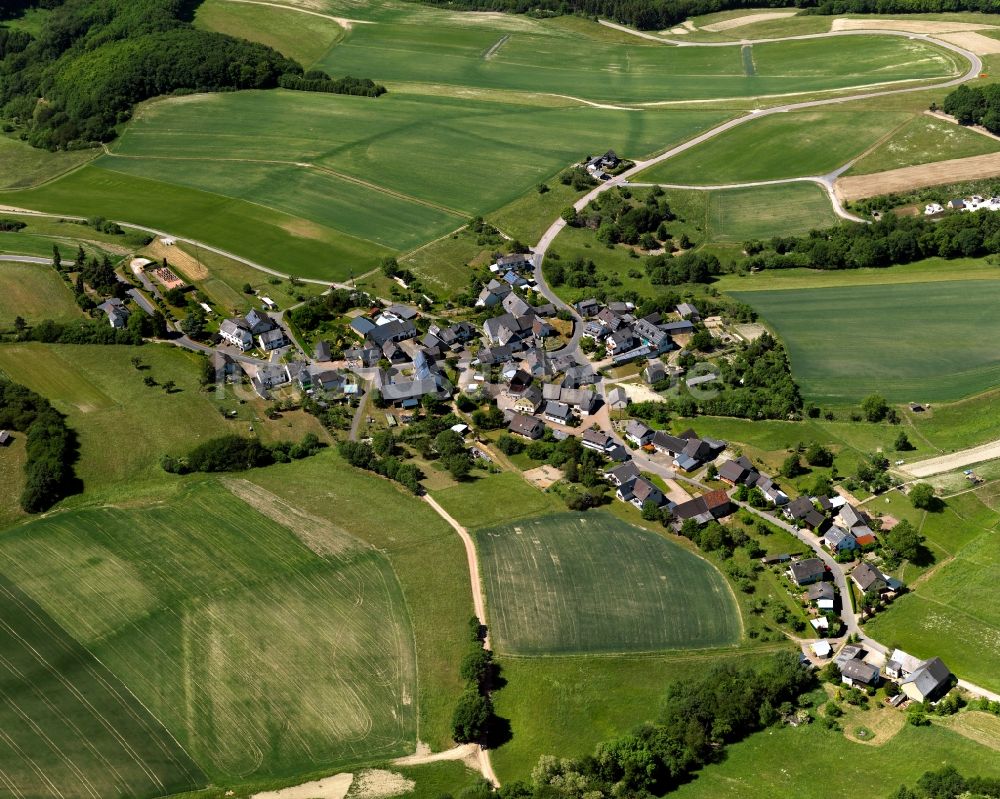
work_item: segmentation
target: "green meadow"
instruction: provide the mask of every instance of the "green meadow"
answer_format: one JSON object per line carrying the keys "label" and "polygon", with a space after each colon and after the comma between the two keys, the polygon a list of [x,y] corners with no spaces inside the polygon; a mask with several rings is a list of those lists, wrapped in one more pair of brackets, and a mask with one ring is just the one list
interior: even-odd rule
{"label": "green meadow", "polygon": [[751,304],[785,342],[796,378],[809,401],[832,404],[853,404],[877,390],[892,402],[934,402],[956,400],[993,388],[1000,377],[1000,358],[992,342],[1000,330],[995,308],[1000,296],[1000,281],[955,281],[926,284],[884,285],[732,293],[738,298]]}
{"label": "green meadow", "polygon": [[911,120],[855,164],[847,174],[853,175],[866,174],[915,165],[951,159],[964,158],[1000,151],[1000,141],[964,127],[928,116],[922,115]]}
{"label": "green meadow", "polygon": [[[79,319],[82,315],[72,293],[62,278],[52,267],[44,265],[5,262],[0,259],[0,327],[10,327],[17,315],[30,322],[50,319],[61,321]],[[51,255],[51,245],[47,254]]]}

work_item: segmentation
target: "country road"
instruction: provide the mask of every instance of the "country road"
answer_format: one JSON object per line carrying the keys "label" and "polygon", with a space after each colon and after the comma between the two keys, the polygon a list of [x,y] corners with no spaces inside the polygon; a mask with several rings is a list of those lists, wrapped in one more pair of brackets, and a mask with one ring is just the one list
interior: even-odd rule
{"label": "country road", "polygon": [[[45,265],[51,265],[53,262],[51,257],[44,257],[20,255],[16,255],[0,254],[0,261],[30,264]],[[75,262],[71,260],[63,260],[62,264],[68,266],[72,266]]]}

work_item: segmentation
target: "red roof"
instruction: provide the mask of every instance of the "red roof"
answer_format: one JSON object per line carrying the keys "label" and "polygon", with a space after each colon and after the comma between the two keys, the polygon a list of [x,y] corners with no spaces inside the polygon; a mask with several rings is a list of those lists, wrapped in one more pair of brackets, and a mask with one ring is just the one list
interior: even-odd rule
{"label": "red roof", "polygon": [[709,510],[727,505],[730,503],[730,499],[725,490],[714,490],[707,493],[703,496],[706,505]]}
{"label": "red roof", "polygon": [[872,545],[876,543],[876,537],[872,534],[864,534],[856,537],[857,544],[862,547]]}

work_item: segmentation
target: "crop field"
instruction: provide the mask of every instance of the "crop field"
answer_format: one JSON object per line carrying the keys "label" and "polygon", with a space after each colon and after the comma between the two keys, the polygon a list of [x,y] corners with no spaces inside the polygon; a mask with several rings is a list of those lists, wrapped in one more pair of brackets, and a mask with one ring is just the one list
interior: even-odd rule
{"label": "crop field", "polygon": [[852,175],[867,174],[933,162],[977,156],[1000,151],[1000,141],[961,126],[927,116],[920,115],[909,122],[852,167],[847,174]]}
{"label": "crop field", "polygon": [[[0,261],[0,326],[9,327],[17,315],[31,322],[49,319],[60,321],[81,318],[81,313],[70,290],[55,270],[48,266],[10,262]],[[51,255],[51,245],[47,254]]]}
{"label": "crop field", "polygon": [[491,627],[498,650],[516,655],[647,651],[712,647],[738,643],[741,633],[739,613],[723,577],[704,560],[665,539],[602,513],[580,514],[558,513],[477,531],[476,535],[491,614]]}
{"label": "crop field", "polygon": [[205,778],[183,749],[107,667],[98,661],[14,584],[0,575],[0,783],[5,797],[61,796],[67,799],[92,799],[109,796],[151,797],[202,787]]}
{"label": "crop field", "polygon": [[[80,439],[80,459],[75,468],[86,489],[110,489],[124,494],[138,482],[164,476],[158,462],[163,454],[179,455],[206,438],[236,431],[233,422],[225,422],[208,394],[202,393],[198,384],[197,359],[191,354],[162,344],[139,347],[111,347],[96,345],[51,345],[32,343],[0,345],[0,370],[51,400],[57,409],[68,415],[68,423]],[[131,357],[138,357],[147,368],[139,372],[130,363]],[[176,391],[168,395],[162,387],[167,380],[175,381]],[[145,387],[143,377],[152,376],[161,386]]]}
{"label": "crop field", "polygon": [[870,113],[847,106],[772,115],[745,123],[642,173],[637,180],[698,185],[712,185],[761,180],[823,175],[845,164],[862,153],[907,120],[910,115],[903,112]]}
{"label": "crop field", "polygon": [[712,48],[676,48],[633,37],[626,42],[610,37],[596,25],[567,27],[559,23],[487,14],[468,15],[387,3],[368,9],[353,7],[346,14],[375,22],[353,26],[342,42],[319,62],[330,73],[371,75],[389,83],[412,82],[571,95],[594,101],[627,102],[745,97],[790,92],[821,91],[884,81],[934,78],[957,73],[956,59],[950,54],[926,43],[894,38],[820,40],[754,46],[754,59],[762,64],[754,77],[745,76],[739,46]]}
{"label": "crop field", "polygon": [[794,374],[807,398],[820,403],[853,404],[876,390],[892,402],[956,400],[994,387],[1000,379],[1000,356],[991,343],[1000,331],[1000,318],[994,312],[1000,296],[1000,281],[977,281],[973,293],[965,281],[936,283],[770,291],[734,292],[734,296],[751,304],[786,344]]}
{"label": "crop field", "polygon": [[[258,513],[216,483],[190,484],[164,501],[126,509],[108,506],[56,514],[13,529],[0,540],[0,569],[64,628],[113,672],[166,727],[212,780],[292,775],[353,758],[401,755],[413,746],[415,677],[412,633],[399,588],[386,559],[333,525],[309,524],[259,496],[252,498]],[[71,740],[79,737],[67,728],[61,734]],[[271,518],[285,518],[287,528]]]}

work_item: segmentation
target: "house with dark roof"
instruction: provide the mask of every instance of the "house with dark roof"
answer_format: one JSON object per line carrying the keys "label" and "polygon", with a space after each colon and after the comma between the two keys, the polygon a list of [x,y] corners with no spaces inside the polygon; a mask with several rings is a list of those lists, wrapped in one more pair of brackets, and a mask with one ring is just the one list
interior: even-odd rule
{"label": "house with dark roof", "polygon": [[691,471],[715,459],[718,454],[725,448],[725,442],[699,438],[693,430],[689,429],[677,436],[673,436],[662,431],[656,431],[651,442],[657,450],[673,456],[675,466],[686,471]]}
{"label": "house with dark roof", "polygon": [[860,685],[866,687],[874,687],[878,685],[880,677],[879,669],[871,664],[857,658],[851,658],[840,667],[842,683],[854,687]]}
{"label": "house with dark roof", "polygon": [[734,486],[739,485],[755,486],[760,474],[748,459],[741,455],[735,460],[725,460],[718,468],[718,475],[720,479]]}
{"label": "house with dark roof", "polygon": [[105,313],[112,328],[119,329],[124,328],[127,324],[129,316],[129,312],[122,300],[116,297],[112,297],[96,307]]}
{"label": "house with dark roof", "polygon": [[351,320],[349,326],[356,334],[363,338],[365,338],[370,331],[374,330],[376,326],[374,322],[366,317],[362,316],[358,316]]}
{"label": "house with dark roof", "polygon": [[257,335],[257,340],[260,348],[265,351],[270,351],[284,347],[290,344],[282,328],[276,326]]}
{"label": "house with dark roof", "polygon": [[314,360],[321,361],[327,361],[331,360],[332,353],[330,345],[327,341],[321,341],[323,340],[317,342],[314,348]]}
{"label": "house with dark roof", "polygon": [[381,348],[388,342],[398,343],[405,340],[413,338],[417,335],[417,330],[412,321],[406,320],[402,321],[394,320],[381,325],[375,325],[363,334],[366,341],[373,346]]}
{"label": "house with dark roof", "polygon": [[527,414],[532,414],[538,411],[543,405],[542,393],[540,388],[535,384],[531,384],[515,399],[512,405],[513,409],[517,412]]}
{"label": "house with dark roof", "polygon": [[722,518],[730,514],[733,508],[730,498],[725,491],[715,490],[677,505],[672,509],[676,518],[682,521],[692,519],[700,524],[705,524],[710,521]]}
{"label": "house with dark roof", "polygon": [[620,487],[638,478],[640,474],[639,469],[633,461],[630,460],[604,473],[603,477],[616,487]]}
{"label": "house with dark roof", "polygon": [[682,321],[666,323],[659,325],[659,329],[671,336],[682,334],[689,334],[694,332],[694,325],[689,320],[682,320]]}
{"label": "house with dark roof", "polygon": [[900,684],[901,691],[912,700],[920,702],[933,701],[941,697],[950,689],[953,678],[951,672],[937,656],[926,661],[915,671],[903,680]]}
{"label": "house with dark roof", "polygon": [[683,319],[690,319],[696,321],[700,321],[700,313],[696,306],[689,303],[679,303],[675,309],[677,314]]}
{"label": "house with dark roof", "polygon": [[588,299],[582,300],[574,304],[574,307],[582,317],[587,318],[595,316],[600,311],[600,305],[595,299],[592,298]]}
{"label": "house with dark roof", "polygon": [[543,414],[544,418],[549,421],[560,424],[567,425],[575,418],[572,409],[568,404],[556,401],[549,401],[545,403]]}
{"label": "house with dark roof", "polygon": [[514,414],[511,418],[508,425],[508,430],[513,434],[518,435],[531,440],[537,440],[544,434],[545,426],[542,421],[534,417],[521,414]]}
{"label": "house with dark roof", "polygon": [[512,253],[508,255],[502,255],[496,259],[493,265],[497,271],[504,273],[510,270],[521,271],[528,271],[534,268],[533,258],[531,253]]}
{"label": "house with dark roof", "polygon": [[476,307],[492,307],[500,303],[512,290],[511,286],[505,282],[493,279],[482,289],[475,303]]}
{"label": "house with dark roof", "polygon": [[599,430],[588,429],[583,431],[580,438],[582,446],[604,454],[610,452],[615,446],[614,440],[604,432]]}
{"label": "house with dark roof", "polygon": [[377,365],[382,355],[381,350],[370,345],[366,344],[360,347],[345,349],[344,355],[349,364],[365,368]]}
{"label": "house with dark roof", "polygon": [[776,506],[781,506],[786,505],[789,501],[788,497],[773,480],[771,477],[761,474],[758,478],[754,487],[760,490],[766,499]]}
{"label": "house with dark roof", "polygon": [[640,476],[629,482],[622,485],[616,493],[616,497],[622,501],[628,502],[641,510],[647,502],[651,502],[658,507],[662,507],[667,501],[661,490],[649,481]]}
{"label": "house with dark roof", "polygon": [[654,433],[654,431],[641,421],[632,418],[627,424],[624,432],[625,438],[639,447],[651,443]]}
{"label": "house with dark roof", "polygon": [[799,586],[805,586],[825,579],[827,571],[826,566],[823,561],[818,558],[808,558],[791,564],[787,572],[788,576]]}
{"label": "house with dark roof", "polygon": [[824,600],[832,602],[836,595],[834,586],[828,582],[811,583],[806,592],[807,599],[811,602],[817,603]]}
{"label": "house with dark roof", "polygon": [[866,561],[861,563],[852,570],[850,574],[851,579],[857,586],[862,593],[866,593],[870,590],[880,592],[884,591],[888,587],[887,582],[883,575],[869,563]]}
{"label": "house with dark roof", "polygon": [[821,539],[822,545],[835,554],[856,551],[858,547],[857,541],[849,531],[837,526],[831,526],[825,533]]}
{"label": "house with dark roof", "polygon": [[651,385],[662,381],[667,378],[667,372],[666,367],[660,360],[650,360],[646,367],[643,371],[642,375],[645,382]]}
{"label": "house with dark roof", "polygon": [[220,337],[225,341],[245,352],[253,347],[253,336],[242,318],[224,319],[220,326],[219,333]]}

